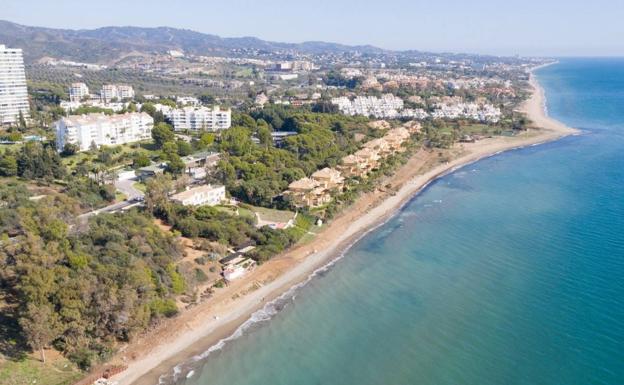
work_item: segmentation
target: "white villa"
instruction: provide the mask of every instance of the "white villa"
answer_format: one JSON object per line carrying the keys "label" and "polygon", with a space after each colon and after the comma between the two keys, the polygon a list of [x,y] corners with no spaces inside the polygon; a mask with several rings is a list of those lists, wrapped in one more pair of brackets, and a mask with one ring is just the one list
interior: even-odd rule
{"label": "white villa", "polygon": [[171,197],[171,201],[187,206],[198,206],[205,205],[214,206],[219,204],[226,199],[225,190],[225,186],[201,185],[173,195]]}

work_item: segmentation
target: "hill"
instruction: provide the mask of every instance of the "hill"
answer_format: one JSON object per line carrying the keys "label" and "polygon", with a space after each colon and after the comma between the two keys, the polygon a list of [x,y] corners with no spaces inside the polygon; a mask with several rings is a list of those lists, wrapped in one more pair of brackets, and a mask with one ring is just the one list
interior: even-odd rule
{"label": "hill", "polygon": [[371,46],[350,46],[333,43],[319,42],[307,42],[296,44],[265,41],[254,37],[224,38],[216,35],[206,34],[189,30],[166,27],[147,28],[135,27],[106,27],[90,30],[81,30],[59,29],[27,26],[0,20],[0,43],[11,47],[24,48],[24,56],[28,64],[44,57],[52,57],[82,62],[109,64],[129,54],[146,53],[161,53],[171,50],[181,50],[187,53],[199,55],[212,55],[217,56],[239,54],[246,51],[279,52],[286,54],[331,52],[340,53],[347,52],[380,53],[385,51]]}

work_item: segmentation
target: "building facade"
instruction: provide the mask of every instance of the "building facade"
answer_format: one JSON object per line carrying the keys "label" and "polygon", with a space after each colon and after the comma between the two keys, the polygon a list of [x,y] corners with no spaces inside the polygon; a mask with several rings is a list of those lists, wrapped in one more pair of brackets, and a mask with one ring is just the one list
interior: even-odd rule
{"label": "building facade", "polygon": [[171,196],[171,201],[187,206],[198,206],[205,205],[214,206],[219,204],[226,199],[225,186],[200,185],[202,186],[195,187]]}
{"label": "building facade", "polygon": [[134,90],[132,86],[124,85],[113,84],[109,84],[103,86],[100,93],[101,98],[104,103],[109,103],[114,100],[119,100],[130,99],[134,98],[135,94]]}
{"label": "building facade", "polygon": [[221,110],[218,105],[213,108],[203,107],[186,107],[171,110],[165,115],[171,120],[176,131],[190,130],[191,131],[220,131],[231,127],[231,109]]}
{"label": "building facade", "polygon": [[15,124],[19,122],[20,115],[25,118],[29,118],[29,106],[23,57],[21,49],[16,49],[8,48],[4,45],[0,45],[0,124]]}
{"label": "building facade", "polygon": [[67,142],[78,146],[79,151],[84,151],[88,150],[93,146],[99,147],[102,145],[117,145],[151,139],[151,132],[153,128],[154,122],[153,118],[145,113],[128,113],[120,115],[109,115],[95,113],[86,115],[75,115],[63,118],[55,123],[55,127],[57,138],[57,147],[61,152]]}
{"label": "building facade", "polygon": [[85,83],[82,83],[72,83],[69,89],[70,102],[75,103],[80,103],[85,97],[89,96],[89,89]]}

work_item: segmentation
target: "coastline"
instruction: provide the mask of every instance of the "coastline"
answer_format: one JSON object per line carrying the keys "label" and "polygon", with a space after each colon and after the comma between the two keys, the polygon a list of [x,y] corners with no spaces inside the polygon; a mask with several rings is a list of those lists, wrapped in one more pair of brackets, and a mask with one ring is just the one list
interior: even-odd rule
{"label": "coastline", "polygon": [[154,330],[139,338],[117,356],[117,360],[128,365],[128,369],[114,378],[121,385],[157,384],[160,376],[165,373],[170,373],[172,367],[189,358],[205,352],[233,334],[256,312],[272,301],[291,291],[293,287],[307,281],[314,272],[332,263],[357,240],[384,223],[404,205],[433,181],[460,168],[477,161],[510,150],[551,141],[579,132],[551,118],[546,114],[544,92],[532,73],[529,82],[533,89],[532,95],[524,104],[521,109],[539,130],[532,129],[515,137],[500,137],[485,139],[476,143],[459,144],[454,147],[455,157],[449,161],[424,170],[428,163],[437,158],[435,153],[422,150],[418,152],[387,181],[398,189],[391,192],[378,190],[367,194],[324,228],[311,242],[294,248],[262,265],[244,279],[218,291],[213,297],[172,319],[166,321]]}

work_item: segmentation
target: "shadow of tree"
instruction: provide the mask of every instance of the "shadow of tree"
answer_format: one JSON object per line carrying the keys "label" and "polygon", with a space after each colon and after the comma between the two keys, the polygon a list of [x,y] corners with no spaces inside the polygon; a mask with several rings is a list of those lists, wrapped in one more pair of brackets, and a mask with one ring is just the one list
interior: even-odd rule
{"label": "shadow of tree", "polygon": [[24,359],[30,350],[22,336],[16,313],[15,308],[6,302],[6,293],[2,292],[2,288],[0,288],[0,355],[4,356],[4,358],[15,361]]}

